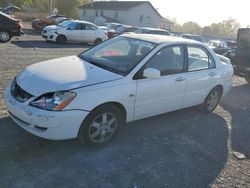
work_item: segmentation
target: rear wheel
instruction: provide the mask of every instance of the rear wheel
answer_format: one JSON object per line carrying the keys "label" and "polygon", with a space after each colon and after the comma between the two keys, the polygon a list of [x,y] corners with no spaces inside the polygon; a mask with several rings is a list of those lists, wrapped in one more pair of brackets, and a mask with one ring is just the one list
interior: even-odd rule
{"label": "rear wheel", "polygon": [[101,43],[102,43],[102,39],[98,38],[94,41],[94,44],[95,46]]}
{"label": "rear wheel", "polygon": [[91,112],[83,123],[79,131],[78,137],[80,141],[83,145],[83,143],[94,145],[100,145],[105,143],[112,139],[118,130],[118,128],[122,125],[123,121],[122,114],[120,110],[116,106],[112,105],[106,105],[98,108]]}
{"label": "rear wheel", "polygon": [[11,38],[11,34],[7,31],[0,31],[0,42],[8,42]]}
{"label": "rear wheel", "polygon": [[57,44],[58,43],[62,43],[60,44],[65,43],[66,43],[67,39],[66,36],[62,35],[58,35],[56,39]]}
{"label": "rear wheel", "polygon": [[222,92],[222,89],[219,87],[215,87],[215,88],[211,90],[209,94],[207,96],[204,102],[201,106],[201,110],[205,112],[209,112],[208,113],[213,111],[217,106],[220,100]]}

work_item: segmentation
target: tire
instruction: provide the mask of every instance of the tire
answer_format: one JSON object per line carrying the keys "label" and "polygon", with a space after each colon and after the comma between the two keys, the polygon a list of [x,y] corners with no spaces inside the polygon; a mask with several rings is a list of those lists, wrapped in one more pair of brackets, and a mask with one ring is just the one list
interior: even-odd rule
{"label": "tire", "polygon": [[247,81],[249,85],[250,83],[250,75],[246,75],[245,77],[246,83]]}
{"label": "tire", "polygon": [[216,87],[210,91],[206,98],[204,102],[200,107],[201,111],[208,113],[212,112],[217,106],[220,101],[220,100],[222,93],[222,89],[220,87]]}
{"label": "tire", "polygon": [[78,138],[82,144],[92,145],[99,146],[97,145],[102,145],[110,141],[116,134],[118,130],[121,126],[123,123],[123,118],[120,109],[113,105],[105,105],[100,107],[99,107],[90,113],[87,117],[83,122],[80,129],[78,134]]}
{"label": "tire", "polygon": [[66,43],[67,39],[66,36],[62,35],[58,35],[56,39],[56,42],[61,44]]}
{"label": "tire", "polygon": [[94,46],[98,45],[98,44],[102,43],[102,39],[98,38],[94,41]]}
{"label": "tire", "polygon": [[10,32],[2,30],[1,32],[0,30],[0,42],[8,42],[11,38],[12,37],[10,33]]}

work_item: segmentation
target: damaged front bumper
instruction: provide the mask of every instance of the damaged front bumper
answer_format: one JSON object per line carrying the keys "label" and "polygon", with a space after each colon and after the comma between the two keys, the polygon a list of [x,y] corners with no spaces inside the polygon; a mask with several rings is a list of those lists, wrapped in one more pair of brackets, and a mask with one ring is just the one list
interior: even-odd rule
{"label": "damaged front bumper", "polygon": [[72,139],[77,137],[79,129],[83,121],[89,112],[84,111],[80,110],[55,111],[49,111],[36,108],[29,105],[30,102],[35,99],[33,97],[27,101],[23,102],[24,103],[20,102],[13,97],[10,91],[10,86],[8,86],[5,93],[5,102],[11,117],[17,124],[27,131],[37,136],[44,138],[53,140],[57,140]]}

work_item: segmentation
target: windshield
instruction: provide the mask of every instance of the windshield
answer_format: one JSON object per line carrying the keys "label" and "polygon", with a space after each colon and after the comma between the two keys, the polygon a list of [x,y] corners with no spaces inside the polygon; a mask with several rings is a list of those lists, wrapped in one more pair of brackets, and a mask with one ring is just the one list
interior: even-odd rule
{"label": "windshield", "polygon": [[242,29],[238,31],[237,41],[237,45],[240,47],[243,47],[250,48],[250,29]]}
{"label": "windshield", "polygon": [[58,24],[57,25],[61,27],[66,27],[70,25],[70,23],[73,23],[71,21],[67,20],[65,21],[63,21]]}
{"label": "windshield", "polygon": [[124,37],[116,37],[101,44],[79,55],[80,58],[86,61],[102,68],[121,75],[126,75],[151,51],[156,45],[155,43]]}

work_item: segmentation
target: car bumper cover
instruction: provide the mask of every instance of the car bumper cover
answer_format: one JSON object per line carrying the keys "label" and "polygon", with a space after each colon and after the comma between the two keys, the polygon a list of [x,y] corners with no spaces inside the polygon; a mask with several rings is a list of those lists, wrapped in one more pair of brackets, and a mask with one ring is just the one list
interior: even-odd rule
{"label": "car bumper cover", "polygon": [[10,115],[13,120],[20,126],[27,131],[37,136],[48,139],[55,140],[59,140],[72,139],[77,137],[79,129],[84,119],[88,114],[89,112],[81,110],[56,111],[49,111],[36,108],[29,105],[32,99],[22,103],[18,101],[12,96],[10,90],[9,85],[5,93],[5,101]]}

